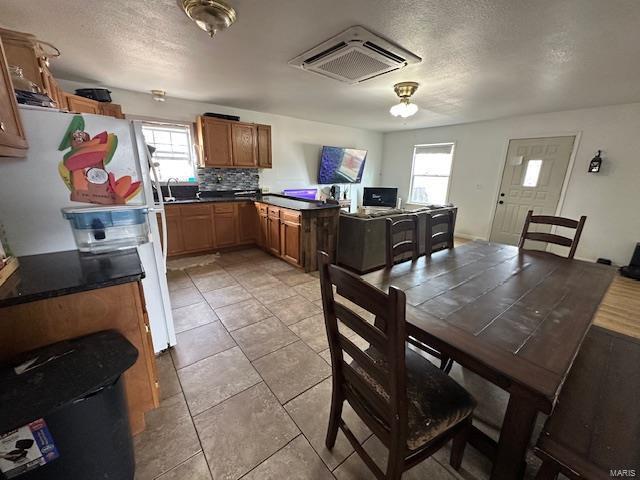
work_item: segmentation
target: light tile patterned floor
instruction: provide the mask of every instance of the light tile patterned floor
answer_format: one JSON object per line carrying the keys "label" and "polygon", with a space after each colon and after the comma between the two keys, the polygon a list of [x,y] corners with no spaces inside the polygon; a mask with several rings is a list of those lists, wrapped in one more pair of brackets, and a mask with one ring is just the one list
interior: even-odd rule
{"label": "light tile patterned floor", "polygon": [[[318,274],[305,274],[255,248],[222,255],[213,265],[168,273],[179,345],[157,358],[161,389],[161,407],[147,414],[147,429],[135,438],[137,480],[170,479],[200,480],[273,479],[323,480],[328,479],[368,479],[373,477],[341,433],[332,452],[324,446],[331,391],[330,368],[321,307]],[[448,466],[446,450],[404,474],[405,479],[453,480],[461,477]],[[386,457],[386,451],[347,405],[344,415],[356,435],[382,467]],[[471,447],[461,473],[466,478],[475,478],[470,472],[483,474],[487,470]]]}

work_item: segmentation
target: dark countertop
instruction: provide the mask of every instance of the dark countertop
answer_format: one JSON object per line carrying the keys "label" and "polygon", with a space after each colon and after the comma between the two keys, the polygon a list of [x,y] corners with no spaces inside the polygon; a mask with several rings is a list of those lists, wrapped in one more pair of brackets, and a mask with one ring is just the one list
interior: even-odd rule
{"label": "dark countertop", "polygon": [[100,254],[83,254],[76,250],[19,257],[19,267],[0,288],[0,308],[43,299],[122,284],[141,280],[145,275],[136,248]]}
{"label": "dark countertop", "polygon": [[180,204],[207,203],[250,201],[255,201],[292,210],[307,211],[340,208],[338,204],[327,204],[321,201],[315,200],[310,200],[298,199],[275,194],[258,196],[235,196],[211,197],[180,199],[170,202],[165,202],[165,205]]}

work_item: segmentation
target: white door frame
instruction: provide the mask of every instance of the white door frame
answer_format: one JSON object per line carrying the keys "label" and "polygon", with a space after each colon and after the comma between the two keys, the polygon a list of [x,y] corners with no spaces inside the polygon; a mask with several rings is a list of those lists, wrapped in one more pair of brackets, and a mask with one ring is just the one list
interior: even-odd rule
{"label": "white door frame", "polygon": [[[505,168],[506,168],[507,156],[510,141],[516,140],[575,136],[574,142],[562,187],[555,214],[559,216],[563,208],[569,183],[573,170],[581,138],[582,131],[576,131],[574,132],[550,133],[513,137],[515,138],[507,138],[503,146],[502,158],[503,158],[502,166],[500,170],[500,180],[497,185],[495,193],[495,200],[491,215],[489,226],[486,237],[486,241],[490,241],[491,233],[497,212],[498,201]],[[553,227],[552,232],[555,231],[555,227]]]}

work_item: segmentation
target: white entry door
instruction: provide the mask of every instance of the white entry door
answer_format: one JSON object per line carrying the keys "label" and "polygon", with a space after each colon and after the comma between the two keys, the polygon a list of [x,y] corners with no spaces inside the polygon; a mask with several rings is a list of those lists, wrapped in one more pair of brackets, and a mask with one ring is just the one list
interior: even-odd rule
{"label": "white entry door", "polygon": [[[507,155],[498,201],[490,238],[492,242],[515,245],[518,243],[528,210],[533,210],[535,214],[555,215],[561,192],[574,144],[575,136],[564,137],[521,139],[510,140]],[[550,231],[550,226],[539,226],[548,228],[539,231]]]}

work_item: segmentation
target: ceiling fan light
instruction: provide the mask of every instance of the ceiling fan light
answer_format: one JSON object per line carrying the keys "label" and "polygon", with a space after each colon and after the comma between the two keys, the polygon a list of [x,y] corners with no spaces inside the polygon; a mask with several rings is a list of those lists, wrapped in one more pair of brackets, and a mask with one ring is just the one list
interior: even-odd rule
{"label": "ceiling fan light", "polygon": [[407,118],[417,113],[418,109],[417,105],[413,103],[410,103],[408,99],[404,99],[399,103],[392,106],[389,111],[394,117],[398,117]]}
{"label": "ceiling fan light", "polygon": [[178,4],[189,18],[193,20],[201,29],[205,31],[212,37],[219,31],[227,28],[235,22],[237,17],[235,10],[222,0],[177,0]]}
{"label": "ceiling fan light", "polygon": [[392,106],[388,112],[395,117],[407,118],[418,112],[418,106],[410,102],[410,98],[416,91],[419,85],[417,82],[401,82],[394,85],[394,90],[400,99],[400,103]]}

